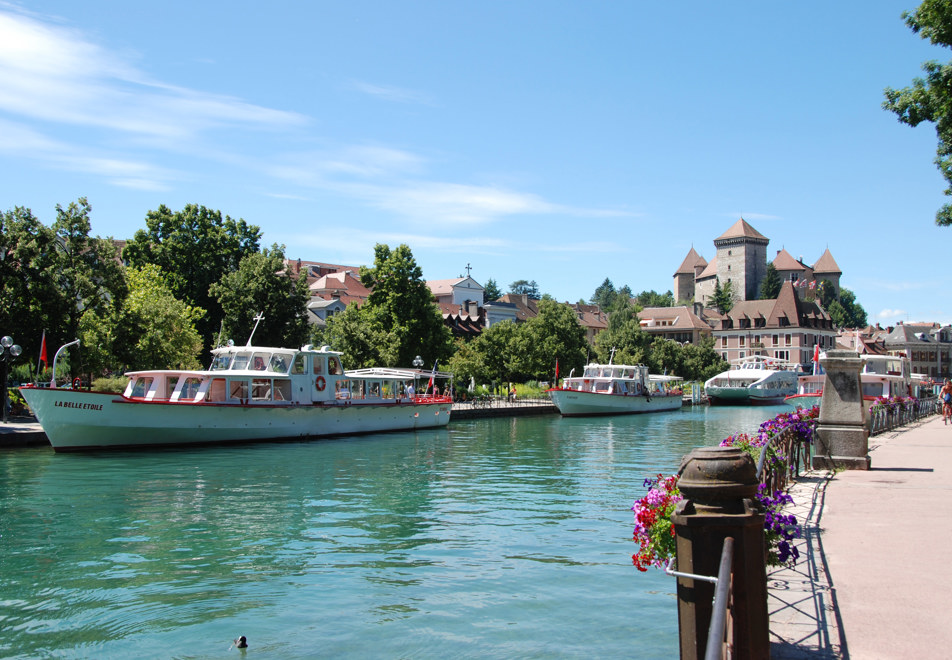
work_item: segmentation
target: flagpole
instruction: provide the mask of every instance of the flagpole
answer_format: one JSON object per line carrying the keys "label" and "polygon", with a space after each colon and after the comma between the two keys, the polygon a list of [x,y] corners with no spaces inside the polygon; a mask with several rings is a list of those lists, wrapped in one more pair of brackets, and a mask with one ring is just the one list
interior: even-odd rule
{"label": "flagpole", "polygon": [[47,357],[46,355],[45,332],[45,328],[42,333],[41,344],[37,367],[37,380],[41,373],[41,369],[40,365],[46,362]]}

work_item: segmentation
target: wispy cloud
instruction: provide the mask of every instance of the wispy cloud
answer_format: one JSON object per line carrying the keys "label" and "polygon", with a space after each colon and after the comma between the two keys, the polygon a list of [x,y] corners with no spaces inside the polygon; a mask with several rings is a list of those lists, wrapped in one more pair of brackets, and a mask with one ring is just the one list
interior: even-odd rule
{"label": "wispy cloud", "polygon": [[434,105],[432,98],[428,95],[417,91],[394,86],[374,84],[362,81],[355,80],[350,83],[350,87],[360,92],[386,101],[411,104]]}
{"label": "wispy cloud", "polygon": [[887,308],[882,310],[877,314],[876,318],[882,320],[894,319],[903,317],[908,313],[904,310],[900,309],[891,309]]}

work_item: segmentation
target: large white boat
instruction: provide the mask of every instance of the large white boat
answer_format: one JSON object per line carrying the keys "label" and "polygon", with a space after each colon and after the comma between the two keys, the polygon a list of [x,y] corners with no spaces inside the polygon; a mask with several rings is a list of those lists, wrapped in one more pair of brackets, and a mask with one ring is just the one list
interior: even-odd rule
{"label": "large white boat", "polygon": [[683,399],[680,377],[651,375],[645,365],[604,365],[592,363],[586,366],[582,376],[565,378],[561,387],[551,388],[548,392],[554,404],[563,416],[582,416],[628,414],[680,409]]}
{"label": "large white boat", "polygon": [[[128,385],[122,395],[57,387],[24,386],[19,389],[56,451],[226,443],[307,438],[441,427],[449,423],[452,398],[429,393],[434,376],[447,375],[421,371],[376,368],[344,372],[338,351],[308,346],[296,349],[247,346],[227,346],[212,350],[213,360],[209,370],[156,370],[128,372]],[[413,384],[420,377],[424,392],[417,395]]]}
{"label": "large white boat", "polygon": [[[870,407],[881,397],[889,398],[895,396],[908,397],[917,394],[908,359],[902,356],[864,354],[860,356],[863,365],[860,377],[864,408],[868,414]],[[809,408],[820,404],[825,373],[822,368],[818,367],[816,373],[799,377],[797,393],[785,398],[786,403],[796,408]]]}
{"label": "large white boat", "polygon": [[785,361],[763,356],[751,356],[732,362],[730,369],[715,376],[707,381],[704,386],[706,396],[711,404],[735,404],[739,405],[758,404],[781,404],[786,397],[797,392],[798,375],[794,368]]}

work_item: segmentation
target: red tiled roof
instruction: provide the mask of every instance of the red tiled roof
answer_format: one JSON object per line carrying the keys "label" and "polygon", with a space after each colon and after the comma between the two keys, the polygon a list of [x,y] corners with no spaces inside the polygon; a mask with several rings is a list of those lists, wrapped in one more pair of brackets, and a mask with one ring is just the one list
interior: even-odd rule
{"label": "red tiled roof", "polygon": [[767,240],[766,238],[750,225],[742,218],[741,218],[716,240],[745,237]]}
{"label": "red tiled roof", "polygon": [[814,273],[843,274],[833,257],[828,248],[827,248],[813,267]]}
{"label": "red tiled roof", "polygon": [[707,261],[702,256],[698,254],[692,246],[692,247],[679,268],[676,271],[675,275],[682,274],[689,274],[693,275],[697,266],[707,266]]}
{"label": "red tiled roof", "polygon": [[805,271],[806,267],[791,255],[785,249],[781,249],[773,261],[774,267],[779,271]]}

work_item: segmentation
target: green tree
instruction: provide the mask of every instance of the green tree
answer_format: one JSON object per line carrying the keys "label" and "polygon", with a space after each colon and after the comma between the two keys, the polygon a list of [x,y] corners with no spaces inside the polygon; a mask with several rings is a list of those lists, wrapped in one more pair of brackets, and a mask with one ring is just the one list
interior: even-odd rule
{"label": "green tree", "polygon": [[224,313],[223,327],[224,337],[233,339],[237,344],[250,337],[255,325],[254,317],[260,312],[264,317],[254,335],[253,344],[276,347],[299,347],[308,340],[307,304],[310,296],[305,276],[294,279],[285,274],[284,246],[275,245],[270,249],[248,255],[241,260],[237,270],[224,274],[219,282],[211,285],[210,292]]}
{"label": "green tree", "polygon": [[697,344],[685,344],[683,348],[684,358],[683,371],[677,374],[688,381],[704,381],[728,369],[729,365],[714,348],[715,341],[713,336],[703,336]]}
{"label": "green tree", "polygon": [[653,290],[648,291],[643,291],[636,296],[634,296],[635,304],[642,308],[651,307],[672,307],[675,303],[673,292],[669,290],[662,295]]}
{"label": "green tree", "polygon": [[487,302],[497,301],[503,294],[495,280],[491,278],[486,282],[484,289],[484,300]]}
{"label": "green tree", "polygon": [[560,370],[580,369],[585,364],[588,345],[584,330],[578,322],[577,315],[571,307],[548,298],[544,298],[539,302],[538,313],[519,327],[515,343],[516,350],[513,356],[513,371],[520,376],[519,380],[550,380],[554,374],[555,361],[559,360]]}
{"label": "green tree", "polygon": [[[925,121],[935,123],[938,142],[935,163],[948,184],[952,183],[952,63],[944,64],[934,61],[927,61],[922,66],[926,78],[914,78],[911,86],[898,90],[888,87],[884,90],[885,100],[882,107],[896,114],[900,122],[914,127]],[[952,3],[947,0],[924,0],[914,12],[903,12],[902,17],[913,32],[935,45],[952,47]],[[952,205],[944,204],[936,214],[936,225],[945,226],[952,224]],[[952,196],[952,184],[944,190],[945,196]]]}
{"label": "green tree", "polygon": [[637,314],[638,309],[630,305],[626,305],[609,315],[607,328],[596,336],[595,342],[596,358],[600,363],[607,363],[612,357],[612,351],[615,350],[613,362],[621,364],[647,364],[647,357],[652,338],[641,326]]}
{"label": "green tree", "polygon": [[[195,327],[196,321],[203,316],[204,310],[193,307],[175,297],[165,281],[164,275],[157,266],[150,264],[139,268],[131,268],[127,270],[129,293],[118,315],[118,341],[113,342],[114,352],[129,369],[192,369],[200,367],[199,356],[202,349],[202,341]],[[101,326],[95,330],[101,333]]]}
{"label": "green tree", "polygon": [[606,277],[604,281],[596,288],[588,304],[597,305],[603,310],[610,310],[614,303],[617,295],[616,290],[611,280]]}
{"label": "green tree", "polygon": [[685,354],[683,348],[678,342],[658,337],[651,342],[646,363],[651,373],[681,376],[684,372]]}
{"label": "green tree", "polygon": [[732,282],[728,281],[725,285],[722,286],[718,277],[715,282],[715,287],[713,295],[711,299],[711,303],[720,313],[725,314],[730,311],[734,303]]}
{"label": "green tree", "polygon": [[777,299],[782,285],[780,276],[775,266],[772,263],[767,265],[765,276],[761,284],[760,291],[760,299],[767,300]]}
{"label": "green tree", "polygon": [[146,215],[146,230],[138,230],[123,250],[123,256],[131,266],[140,267],[146,264],[154,264],[160,267],[174,295],[192,306],[206,310],[206,315],[196,324],[206,349],[210,349],[219,334],[225,312],[210,292],[210,287],[225,275],[237,270],[243,258],[259,251],[260,228],[246,223],[243,219],[236,220],[203,206],[190,204],[180,211],[172,211],[163,204]]}
{"label": "green tree", "polygon": [[842,328],[861,328],[867,326],[867,315],[865,309],[856,301],[854,292],[841,287],[839,299],[830,303],[827,310],[835,327]]}
{"label": "green tree", "polygon": [[538,300],[542,298],[539,292],[538,286],[535,280],[529,281],[523,279],[512,282],[509,286],[509,293],[520,295],[524,294],[528,296],[529,298]]}

